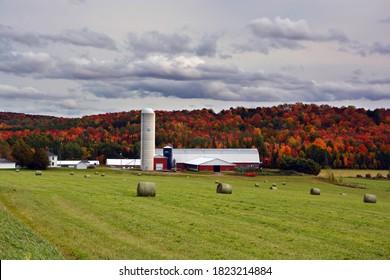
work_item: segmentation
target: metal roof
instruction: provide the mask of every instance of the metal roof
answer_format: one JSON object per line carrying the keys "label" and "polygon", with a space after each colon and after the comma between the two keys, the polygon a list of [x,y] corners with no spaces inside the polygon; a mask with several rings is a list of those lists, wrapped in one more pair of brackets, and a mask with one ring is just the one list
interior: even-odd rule
{"label": "metal roof", "polygon": [[113,166],[140,166],[140,159],[107,159],[106,161],[106,165]]}
{"label": "metal roof", "polygon": [[[82,161],[83,160],[59,160],[61,161],[57,161],[57,165],[61,166],[64,165],[70,165],[68,166],[76,165]],[[88,162],[88,164],[93,165],[99,165],[99,161],[97,160],[87,160]],[[82,162],[86,163],[85,161]]]}
{"label": "metal roof", "polygon": [[[208,157],[220,159],[232,163],[260,163],[260,157],[257,149],[173,149],[173,157],[177,163],[185,163],[194,159],[201,157]],[[163,153],[163,149],[156,149],[155,152],[156,155],[160,154],[161,156]]]}
{"label": "metal roof", "polygon": [[197,158],[196,158],[187,162],[185,162],[185,164],[192,165],[216,165],[231,166],[235,166],[235,164],[222,160],[217,158],[211,157],[199,157]]}

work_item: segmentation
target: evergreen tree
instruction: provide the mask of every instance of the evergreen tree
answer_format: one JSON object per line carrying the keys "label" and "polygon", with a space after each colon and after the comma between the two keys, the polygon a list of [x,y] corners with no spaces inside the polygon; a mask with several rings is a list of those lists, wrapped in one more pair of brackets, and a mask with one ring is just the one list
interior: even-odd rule
{"label": "evergreen tree", "polygon": [[12,155],[17,162],[20,166],[25,167],[31,166],[33,159],[34,154],[30,146],[25,143],[22,139],[18,139],[15,143],[12,148]]}
{"label": "evergreen tree", "polygon": [[45,150],[41,148],[42,149],[39,149],[35,152],[33,157],[33,161],[30,167],[30,168],[34,169],[45,170],[47,169],[50,163],[49,159]]}

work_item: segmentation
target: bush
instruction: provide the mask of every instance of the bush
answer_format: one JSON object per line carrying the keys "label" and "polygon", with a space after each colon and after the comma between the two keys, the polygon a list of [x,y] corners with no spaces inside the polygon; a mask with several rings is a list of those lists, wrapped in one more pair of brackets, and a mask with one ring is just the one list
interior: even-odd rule
{"label": "bush", "polygon": [[321,169],[320,165],[314,161],[310,159],[295,158],[289,157],[283,157],[281,161],[279,168],[283,170],[293,170],[299,172],[308,174],[317,175],[320,173]]}

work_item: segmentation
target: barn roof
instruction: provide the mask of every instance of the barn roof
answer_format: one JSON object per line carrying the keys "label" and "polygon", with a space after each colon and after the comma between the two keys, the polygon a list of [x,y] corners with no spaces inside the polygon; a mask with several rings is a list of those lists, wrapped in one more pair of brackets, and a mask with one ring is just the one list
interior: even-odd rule
{"label": "barn roof", "polygon": [[[173,157],[177,163],[185,163],[194,159],[201,157],[210,157],[220,159],[228,162],[235,163],[260,163],[260,158],[257,149],[173,149]],[[156,149],[154,154],[163,154],[163,149]]]}
{"label": "barn roof", "polygon": [[123,165],[124,166],[140,166],[140,159],[107,159],[106,161],[106,165],[113,166],[119,166]]}
{"label": "barn roof", "polygon": [[192,160],[185,162],[185,164],[192,165],[199,165],[197,166],[204,165],[209,165],[213,166],[216,165],[231,166],[235,166],[235,164],[217,158],[211,157],[199,157]]}

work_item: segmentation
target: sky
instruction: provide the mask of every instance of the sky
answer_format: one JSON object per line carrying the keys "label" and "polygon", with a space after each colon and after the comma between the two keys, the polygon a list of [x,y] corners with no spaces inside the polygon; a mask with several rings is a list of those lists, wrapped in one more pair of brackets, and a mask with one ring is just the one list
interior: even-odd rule
{"label": "sky", "polygon": [[173,110],[211,108],[216,112],[240,106],[251,108],[289,103],[324,104],[341,107],[351,105],[368,109],[390,108],[390,2],[386,0],[280,0],[274,1],[246,0],[58,0],[0,0],[0,111],[68,117],[77,117],[101,113],[137,110],[148,107],[158,110]]}

